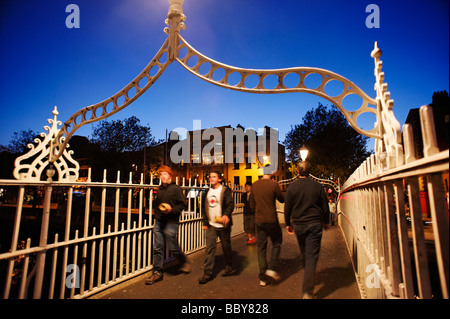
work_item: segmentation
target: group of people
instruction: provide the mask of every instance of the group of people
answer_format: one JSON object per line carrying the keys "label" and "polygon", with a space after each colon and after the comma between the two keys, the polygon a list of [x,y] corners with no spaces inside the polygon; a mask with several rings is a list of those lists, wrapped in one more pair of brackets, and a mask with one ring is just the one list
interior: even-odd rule
{"label": "group of people", "polygon": [[[279,267],[279,258],[283,239],[275,202],[285,203],[284,211],[287,234],[296,236],[300,250],[304,275],[302,289],[304,299],[314,299],[314,274],[318,260],[323,229],[328,227],[329,209],[327,197],[321,184],[308,178],[311,170],[311,164],[303,160],[299,165],[299,179],[288,186],[285,196],[281,190],[279,184],[271,178],[275,172],[265,166],[263,177],[254,183],[247,183],[245,193],[241,196],[244,207],[244,229],[248,236],[248,244],[258,244],[259,284],[264,287],[271,282],[280,280]],[[187,273],[191,272],[191,264],[178,245],[177,237],[179,216],[186,206],[186,201],[181,188],[172,181],[173,173],[169,167],[163,166],[158,170],[162,184],[154,201],[155,224],[154,229],[155,237],[153,267],[152,275],[147,279],[146,284],[152,284],[163,279],[163,261],[166,243],[181,266],[180,270]],[[233,274],[231,239],[232,213],[235,208],[231,190],[222,183],[222,174],[216,170],[209,174],[210,187],[202,199],[203,228],[206,234],[206,248],[202,278],[199,278],[199,284],[205,284],[215,278],[213,272],[217,239],[220,238],[225,262],[225,275]],[[267,258],[268,239],[273,243],[269,262]]]}

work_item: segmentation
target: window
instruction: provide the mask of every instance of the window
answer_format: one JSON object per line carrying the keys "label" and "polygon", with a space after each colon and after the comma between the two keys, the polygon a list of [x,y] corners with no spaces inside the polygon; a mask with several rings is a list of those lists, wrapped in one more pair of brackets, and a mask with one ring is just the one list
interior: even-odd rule
{"label": "window", "polygon": [[238,163],[236,158],[235,157],[233,161],[234,163],[234,168],[235,170],[239,170],[239,163]]}
{"label": "window", "polygon": [[240,177],[238,176],[234,176],[234,185],[240,185]]}
{"label": "window", "polygon": [[250,158],[248,157],[246,157],[246,161],[245,166],[246,169],[251,169],[252,167],[251,168]]}

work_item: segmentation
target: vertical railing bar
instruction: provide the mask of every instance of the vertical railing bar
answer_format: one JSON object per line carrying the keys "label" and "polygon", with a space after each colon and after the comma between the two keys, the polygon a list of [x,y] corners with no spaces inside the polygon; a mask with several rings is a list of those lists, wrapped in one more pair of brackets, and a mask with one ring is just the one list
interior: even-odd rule
{"label": "vertical railing bar", "polygon": [[[41,227],[39,246],[45,248],[47,244],[48,231],[49,225],[50,211],[52,188],[52,186],[45,186],[44,204]],[[33,299],[39,299],[41,298],[45,267],[46,250],[42,250],[44,251],[38,253],[36,259],[36,273],[34,290],[33,295]]]}
{"label": "vertical railing bar", "polygon": [[[73,264],[75,267],[73,268],[72,279],[73,282],[72,283],[70,293],[70,299],[73,299],[75,294],[75,288],[77,288],[78,280],[79,276],[78,271],[79,267],[78,266],[78,244],[75,244],[74,246],[73,257]],[[76,230],[75,233],[75,240],[78,239],[78,230]]]}
{"label": "vertical railing bar", "polygon": [[386,220],[385,194],[383,190],[382,185],[378,185],[378,197],[379,215],[381,234],[381,243],[380,241],[382,251],[383,259],[382,264],[383,268],[383,272],[389,277],[389,272],[388,270],[390,258],[389,260],[389,249],[387,232],[388,228]]}
{"label": "vertical railing bar", "polygon": [[[14,253],[17,249],[17,247],[20,225],[22,212],[24,196],[25,187],[20,185],[18,194],[16,210],[15,215],[10,251]],[[8,262],[8,267],[7,267],[5,284],[3,294],[3,299],[8,299],[9,297],[12,279],[12,275],[14,268],[14,262],[15,262],[14,258],[10,258]]]}
{"label": "vertical railing bar", "polygon": [[419,194],[419,190],[418,179],[417,178],[409,178],[407,181],[408,187],[409,201],[413,247],[415,260],[419,297],[423,299],[428,299],[432,297],[428,264],[427,251],[424,234],[424,229],[422,215],[422,211],[420,205],[420,199],[416,196],[412,196],[412,194]]}
{"label": "vertical railing bar", "polygon": [[[26,254],[25,258],[24,256],[24,261],[22,273],[23,274],[21,280],[19,292],[18,297],[20,299],[24,299],[27,297],[25,296],[26,290],[26,284],[28,276],[29,256],[29,254]],[[28,237],[26,245],[26,249],[29,249],[31,245],[31,239],[29,238]]]}
{"label": "vertical railing bar", "polygon": [[400,261],[398,237],[398,232],[396,227],[395,216],[395,209],[394,196],[393,185],[389,183],[385,183],[384,186],[385,202],[385,206],[387,226],[388,243],[389,253],[390,274],[391,282],[392,294],[395,296],[399,296],[399,285],[401,281],[400,276]]}
{"label": "vertical railing bar", "polygon": [[429,174],[427,177],[427,184],[432,222],[437,261],[440,281],[443,299],[449,299],[449,228],[448,209],[445,200],[441,174]]}
{"label": "vertical railing bar", "polygon": [[[99,245],[98,261],[97,276],[97,286],[100,286],[102,284],[102,280],[103,256],[104,240],[100,238]],[[105,220],[106,198],[106,187],[103,186],[102,189],[101,207],[100,218],[100,226],[99,233],[100,235],[104,234],[105,226],[104,224]],[[103,183],[106,183],[106,169],[104,169]]]}
{"label": "vertical railing bar", "polygon": [[[56,269],[57,263],[57,259],[58,249],[56,248],[53,249],[52,264],[50,278],[49,289],[49,293],[48,297],[49,299],[53,299],[55,285]],[[57,244],[58,242],[58,234],[55,234],[55,236],[54,243]]]}
{"label": "vertical railing bar", "polygon": [[[111,255],[110,257],[111,245],[111,236],[108,236],[106,240],[106,244],[105,271],[105,284],[108,284],[110,280],[109,281],[110,275],[110,261]],[[107,232],[107,234],[111,235],[111,225],[108,225]]]}
{"label": "vertical railing bar", "polygon": [[[128,198],[127,215],[127,230],[131,229],[130,228],[131,220],[131,211],[132,197],[133,189],[131,186],[128,191]],[[130,172],[129,177],[129,181],[130,187],[132,184],[132,172]]]}
{"label": "vertical railing bar", "polygon": [[[144,191],[145,193],[144,184],[144,176],[145,175],[141,174],[141,179],[140,188],[141,186],[140,194],[139,211],[138,224],[138,228],[140,229],[142,225],[142,221],[143,215],[145,212],[145,206]],[[139,231],[137,235],[137,269],[140,269],[141,259],[141,253],[142,235],[140,231]]]}
{"label": "vertical railing bar", "polygon": [[403,189],[402,180],[396,180],[394,188],[396,205],[397,213],[397,220],[399,239],[400,248],[401,264],[405,289],[405,295],[408,300],[414,298],[414,290],[409,246],[408,235],[405,212],[404,192]]}
{"label": "vertical railing bar", "polygon": [[[125,273],[126,277],[129,273],[130,255],[130,233],[127,233],[126,237],[125,258]],[[131,208],[132,198],[133,188],[130,187],[128,193],[128,199],[127,220],[127,224],[126,229],[129,230],[131,229]],[[132,174],[130,171],[129,180],[129,184],[132,185]]]}
{"label": "vertical railing bar", "polygon": [[[142,244],[143,242],[142,253],[142,268],[145,268],[146,266],[146,258],[147,254],[146,250],[147,246],[147,232],[143,230],[140,231],[143,232],[142,237],[143,235]],[[144,220],[144,228],[145,228],[147,224],[147,220],[145,218]]]}
{"label": "vertical railing bar", "polygon": [[131,273],[133,273],[135,272],[135,268],[136,248],[135,250],[136,245],[136,222],[133,222],[133,230],[135,230],[133,233],[132,238],[132,262]]}
{"label": "vertical railing bar", "polygon": [[[119,222],[120,202],[120,187],[116,188],[115,208],[114,229],[114,233],[117,234],[119,226]],[[113,262],[112,271],[112,280],[114,281],[116,280],[117,262],[118,239],[118,238],[115,234],[113,241],[113,254],[112,258]],[[120,184],[120,171],[118,171],[117,174],[117,184]]]}
{"label": "vertical railing bar", "polygon": [[[89,225],[90,208],[91,208],[90,204],[91,192],[91,187],[87,185],[86,190],[85,207],[83,229],[83,238],[85,239],[88,237]],[[87,241],[83,244],[82,255],[80,286],[80,295],[84,294],[85,287],[86,273],[86,263],[87,255],[88,243]],[[91,167],[88,170],[88,175],[87,182],[90,183],[91,181]]]}
{"label": "vertical railing bar", "polygon": [[153,251],[152,252],[153,246],[152,229],[151,227],[147,232],[148,247],[147,250],[148,251],[147,258],[147,265],[152,265],[152,261]]}
{"label": "vertical railing bar", "polygon": [[144,178],[143,174],[141,174],[140,189],[140,193],[139,210],[138,227],[140,228],[142,224],[142,217],[144,213],[144,191],[143,182],[144,184],[143,176]]}
{"label": "vertical railing bar", "polygon": [[[69,241],[70,237],[71,217],[73,198],[73,186],[69,188],[68,194],[66,214],[65,228],[64,241],[65,242]],[[65,244],[63,251],[63,255],[61,272],[60,293],[60,299],[64,299],[65,295],[65,286],[66,270],[68,258],[68,251],[69,247]]]}
{"label": "vertical railing bar", "polygon": [[148,232],[148,244],[149,242],[148,249],[148,265],[150,265],[152,264],[153,246],[153,233],[152,229],[153,225],[153,212],[152,214],[153,208],[153,188],[150,193],[150,197],[149,218],[149,227],[151,227],[149,231]]}
{"label": "vertical railing bar", "polygon": [[439,152],[439,148],[437,142],[437,138],[434,119],[433,111],[431,106],[427,105],[422,105],[419,110],[421,129],[422,134],[423,148],[424,158],[435,154]]}
{"label": "vertical railing bar", "polygon": [[[93,289],[94,281],[95,265],[95,261],[96,241],[94,240],[92,241],[91,250],[91,260],[90,267],[89,286],[89,290],[92,291]],[[93,227],[93,232],[92,236],[95,236],[96,234],[96,229],[97,228]],[[97,272],[97,277],[98,275],[98,270]]]}
{"label": "vertical railing bar", "polygon": [[[124,262],[123,260],[124,256],[124,235],[122,234],[120,237],[120,253],[119,274],[119,278],[122,278],[123,274]],[[124,230],[124,223],[121,223],[121,231],[123,232]]]}

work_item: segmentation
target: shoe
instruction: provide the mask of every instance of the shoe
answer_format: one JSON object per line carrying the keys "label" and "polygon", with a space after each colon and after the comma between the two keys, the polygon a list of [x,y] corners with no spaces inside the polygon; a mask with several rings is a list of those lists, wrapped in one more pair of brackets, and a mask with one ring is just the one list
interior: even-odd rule
{"label": "shoe", "polygon": [[251,243],[249,244],[253,245],[256,244],[257,240],[256,237],[253,237],[250,239]]}
{"label": "shoe", "polygon": [[316,296],[313,294],[306,293],[303,295],[303,299],[316,299]]}
{"label": "shoe", "polygon": [[268,283],[266,282],[268,281],[260,280],[259,284],[262,288],[263,287],[267,286]]}
{"label": "shoe", "polygon": [[235,271],[235,269],[231,266],[226,266],[224,276],[233,274]]}
{"label": "shoe", "polygon": [[280,280],[280,276],[279,275],[276,271],[269,269],[268,268],[265,272],[266,275],[270,277],[274,280],[276,281]]}
{"label": "shoe", "polygon": [[212,274],[208,273],[205,273],[202,278],[199,279],[199,284],[204,284],[212,280],[213,278]]}
{"label": "shoe", "polygon": [[153,273],[146,281],[146,285],[151,285],[159,281],[162,281],[163,279],[163,275],[157,272],[153,272]]}
{"label": "shoe", "polygon": [[192,264],[188,261],[187,261],[179,268],[179,272],[180,271],[186,274],[187,274],[191,273],[192,269]]}

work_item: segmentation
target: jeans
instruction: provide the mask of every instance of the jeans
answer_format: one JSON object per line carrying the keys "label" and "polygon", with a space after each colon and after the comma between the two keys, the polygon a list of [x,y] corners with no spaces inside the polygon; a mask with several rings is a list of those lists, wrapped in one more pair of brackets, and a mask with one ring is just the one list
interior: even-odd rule
{"label": "jeans", "polygon": [[154,271],[155,271],[162,275],[163,273],[163,265],[166,247],[167,243],[170,252],[178,259],[180,263],[184,263],[186,260],[185,254],[181,250],[178,244],[178,223],[162,223],[156,220],[153,230],[154,238],[153,265]]}
{"label": "jeans", "polygon": [[[277,270],[279,258],[281,250],[282,238],[282,231],[280,225],[277,223],[257,223],[256,226],[257,237],[258,253],[258,260],[260,271],[259,277],[261,280],[265,280],[265,273],[267,269]],[[267,253],[267,246],[268,238],[270,238],[272,244],[272,248],[270,262],[269,265],[266,257]]]}
{"label": "jeans", "polygon": [[232,255],[230,233],[231,235],[231,227],[217,228],[208,225],[206,232],[206,253],[204,267],[204,273],[212,274],[214,266],[215,260],[216,242],[218,236],[221,242],[223,252],[225,260],[226,266],[232,266]]}
{"label": "jeans", "polygon": [[302,288],[303,294],[313,294],[314,286],[314,280],[315,272],[319,256],[321,241],[322,237],[323,227],[321,223],[317,223],[302,225],[294,225],[295,232],[298,242],[300,248],[301,256],[302,263],[304,263],[304,275]]}

